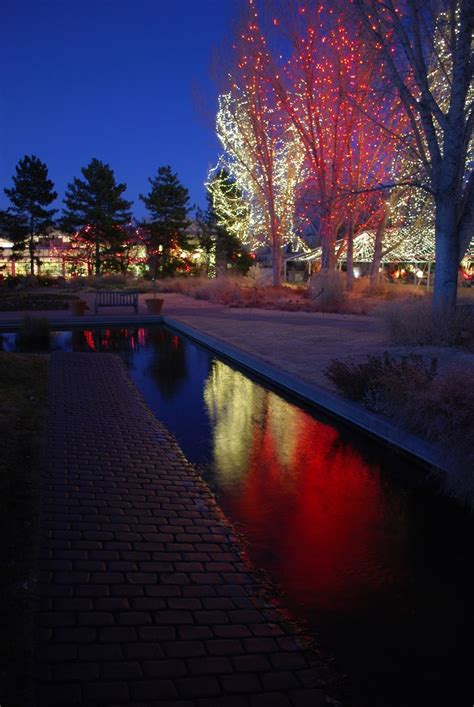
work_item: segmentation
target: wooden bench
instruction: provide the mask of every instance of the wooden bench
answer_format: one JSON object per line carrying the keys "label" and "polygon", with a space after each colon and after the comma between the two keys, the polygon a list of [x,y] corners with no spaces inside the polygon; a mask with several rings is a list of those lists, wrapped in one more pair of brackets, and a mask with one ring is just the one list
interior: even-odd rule
{"label": "wooden bench", "polygon": [[136,291],[100,291],[96,293],[94,307],[95,315],[97,312],[99,307],[112,307],[133,306],[136,314],[138,311],[138,301],[139,293]]}

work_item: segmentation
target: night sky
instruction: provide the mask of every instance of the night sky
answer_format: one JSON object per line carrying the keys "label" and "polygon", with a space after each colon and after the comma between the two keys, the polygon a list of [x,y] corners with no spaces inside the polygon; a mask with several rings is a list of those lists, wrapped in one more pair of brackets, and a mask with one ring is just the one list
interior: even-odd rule
{"label": "night sky", "polygon": [[225,42],[242,2],[236,0],[2,0],[0,14],[2,28],[0,102],[0,208],[8,204],[2,188],[10,185],[16,162],[26,154],[34,154],[47,163],[61,201],[67,184],[93,156],[110,164],[119,180],[128,183],[127,197],[134,202],[133,213],[140,218],[145,212],[137,195],[148,190],[147,177],[155,175],[158,165],[170,164],[188,189],[193,202],[203,206],[205,199],[204,181],[209,166],[215,163],[219,150],[213,127],[218,87],[213,78],[213,56]]}

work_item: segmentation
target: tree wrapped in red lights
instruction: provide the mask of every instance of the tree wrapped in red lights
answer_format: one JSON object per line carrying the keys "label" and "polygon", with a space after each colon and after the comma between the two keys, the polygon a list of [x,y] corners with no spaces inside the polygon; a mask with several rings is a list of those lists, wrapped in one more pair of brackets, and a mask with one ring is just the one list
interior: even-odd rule
{"label": "tree wrapped in red lights", "polygon": [[384,78],[380,71],[380,60],[378,48],[367,50],[358,27],[352,25],[342,12],[336,13],[332,7],[299,2],[287,3],[270,2],[271,14],[260,19],[255,0],[248,0],[254,28],[249,48],[252,64],[259,56],[267,82],[272,86],[279,107],[286,115],[304,147],[308,177],[303,208],[316,214],[323,251],[322,266],[326,269],[335,266],[341,246],[350,250],[353,236],[375,221],[383,211],[386,195],[376,194],[375,190],[391,173],[396,155],[397,137],[403,128],[399,100],[389,95],[381,95],[379,90]]}

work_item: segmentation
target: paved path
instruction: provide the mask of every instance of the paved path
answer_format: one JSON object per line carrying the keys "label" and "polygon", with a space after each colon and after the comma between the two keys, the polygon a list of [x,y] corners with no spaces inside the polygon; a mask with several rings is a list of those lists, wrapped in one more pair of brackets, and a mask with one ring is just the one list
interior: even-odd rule
{"label": "paved path", "polygon": [[239,552],[239,547],[205,484],[198,478],[171,436],[152,415],[129,380],[118,357],[106,354],[76,354],[56,353],[51,356],[50,375],[49,465],[42,483],[42,502],[37,651],[37,707],[95,705],[230,707],[275,707],[325,704],[316,663],[303,649],[296,632],[271,605],[263,600]]}

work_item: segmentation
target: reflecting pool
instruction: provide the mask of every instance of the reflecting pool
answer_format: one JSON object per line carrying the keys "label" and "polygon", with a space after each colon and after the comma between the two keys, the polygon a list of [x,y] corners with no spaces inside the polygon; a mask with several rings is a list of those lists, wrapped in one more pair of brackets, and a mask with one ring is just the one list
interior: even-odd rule
{"label": "reflecting pool", "polygon": [[[339,669],[348,673],[348,693],[353,704],[375,707],[442,704],[455,706],[472,705],[472,598],[474,594],[474,524],[472,515],[436,494],[424,474],[409,461],[347,429],[300,406],[225,363],[205,349],[163,327],[128,327],[53,333],[52,349],[117,352],[123,357],[131,377],[158,418],[173,432],[188,458],[199,466],[229,517],[248,538],[250,559],[279,583],[286,594],[285,603],[293,614],[309,623],[323,649],[334,654]],[[3,334],[0,340],[4,350],[15,350],[15,334]]]}

